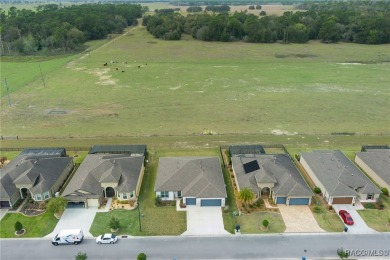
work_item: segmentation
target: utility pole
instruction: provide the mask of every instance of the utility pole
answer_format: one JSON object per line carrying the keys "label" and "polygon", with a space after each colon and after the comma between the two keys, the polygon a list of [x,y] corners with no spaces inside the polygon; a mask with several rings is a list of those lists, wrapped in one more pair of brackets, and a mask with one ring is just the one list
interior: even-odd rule
{"label": "utility pole", "polygon": [[39,67],[41,75],[41,76],[43,83],[44,88],[46,88],[44,79],[40,64],[39,63]]}
{"label": "utility pole", "polygon": [[11,103],[9,93],[9,87],[6,79],[5,77],[5,81],[4,79],[6,88],[8,99],[9,107],[11,107]]}
{"label": "utility pole", "polygon": [[142,232],[141,221],[140,207],[140,203],[137,201],[138,210],[139,222],[139,231]]}

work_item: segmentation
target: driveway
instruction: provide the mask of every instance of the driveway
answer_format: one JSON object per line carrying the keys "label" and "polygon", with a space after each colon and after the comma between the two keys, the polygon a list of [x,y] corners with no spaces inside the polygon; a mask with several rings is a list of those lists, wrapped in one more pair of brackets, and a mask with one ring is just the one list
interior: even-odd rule
{"label": "driveway", "polygon": [[0,209],[0,221],[8,211],[8,209]]}
{"label": "driveway", "polygon": [[187,230],[182,235],[186,236],[207,235],[225,235],[230,233],[225,230],[224,227],[222,215],[222,211],[221,207],[207,207],[187,206],[186,210],[187,212]]}
{"label": "driveway", "polygon": [[278,205],[281,214],[285,224],[286,228],[285,232],[290,233],[309,233],[309,232],[313,233],[326,232],[320,228],[309,207],[307,206],[294,206]]}
{"label": "driveway", "polygon": [[89,230],[96,214],[96,212],[101,212],[101,210],[98,210],[97,207],[91,207],[87,209],[83,208],[67,208],[64,212],[55,228],[52,233],[48,234],[46,237],[52,238],[62,230],[65,229],[75,229],[82,228],[85,237],[94,237],[90,234]]}
{"label": "driveway", "polygon": [[[353,206],[349,204],[335,204],[331,206],[335,209],[337,213],[337,215],[340,210],[345,210],[349,212],[354,221],[354,224],[350,226],[346,225],[348,229],[347,233],[356,234],[373,234],[378,233],[378,232],[368,227],[366,223],[364,221],[360,216],[354,206]],[[343,221],[340,216],[339,216],[342,221]]]}

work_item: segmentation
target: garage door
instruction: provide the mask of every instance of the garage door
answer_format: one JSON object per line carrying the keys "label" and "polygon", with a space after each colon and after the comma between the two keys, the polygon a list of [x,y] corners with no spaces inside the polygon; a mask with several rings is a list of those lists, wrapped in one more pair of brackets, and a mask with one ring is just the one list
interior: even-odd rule
{"label": "garage door", "polygon": [[196,198],[186,198],[186,205],[196,205]]}
{"label": "garage door", "polygon": [[67,207],[68,208],[84,208],[85,203],[83,202],[68,202]]}
{"label": "garage door", "polygon": [[290,198],[289,203],[289,205],[308,205],[310,200],[309,198]]}
{"label": "garage door", "polygon": [[0,201],[0,208],[9,208],[10,206],[10,205],[9,201]]}
{"label": "garage door", "polygon": [[286,197],[277,197],[276,204],[286,204]]}
{"label": "garage door", "polygon": [[223,205],[221,203],[221,199],[202,199],[201,202],[201,206],[219,206]]}
{"label": "garage door", "polygon": [[353,198],[351,197],[340,197],[338,198],[333,198],[333,200],[332,204],[352,204]]}

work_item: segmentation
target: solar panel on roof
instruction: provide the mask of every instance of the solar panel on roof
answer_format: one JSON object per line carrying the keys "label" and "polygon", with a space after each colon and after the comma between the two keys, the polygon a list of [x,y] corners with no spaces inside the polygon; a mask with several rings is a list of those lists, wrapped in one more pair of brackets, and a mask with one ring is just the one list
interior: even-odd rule
{"label": "solar panel on roof", "polygon": [[260,169],[260,167],[257,161],[258,160],[253,160],[253,161],[243,164],[244,170],[246,174],[249,173],[250,173],[259,169]]}

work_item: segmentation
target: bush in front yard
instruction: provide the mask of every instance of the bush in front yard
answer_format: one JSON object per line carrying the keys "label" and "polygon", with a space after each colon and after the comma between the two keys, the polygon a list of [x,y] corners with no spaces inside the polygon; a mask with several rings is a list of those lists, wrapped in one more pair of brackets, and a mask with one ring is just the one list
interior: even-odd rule
{"label": "bush in front yard", "polygon": [[369,209],[376,209],[376,208],[375,204],[371,203],[365,203],[363,204],[364,208]]}
{"label": "bush in front yard", "polygon": [[266,219],[264,219],[262,223],[262,224],[264,227],[268,227],[269,225],[269,221]]}
{"label": "bush in front yard", "polygon": [[14,226],[15,227],[15,231],[18,233],[20,233],[23,228],[23,226],[21,222],[17,221]]}
{"label": "bush in front yard", "polygon": [[321,189],[319,187],[315,187],[314,189],[314,193],[319,194],[321,193]]}
{"label": "bush in front yard", "polygon": [[386,188],[382,188],[381,190],[384,195],[389,196],[389,190]]}
{"label": "bush in front yard", "polygon": [[317,206],[316,205],[313,209],[314,213],[321,213],[322,211],[321,207]]}
{"label": "bush in front yard", "polygon": [[162,206],[162,201],[160,197],[158,195],[155,199],[155,204],[157,207]]}
{"label": "bush in front yard", "polygon": [[116,217],[112,217],[110,221],[109,226],[111,229],[115,230],[119,229],[120,225],[119,221]]}
{"label": "bush in front yard", "polygon": [[139,255],[138,253],[137,260],[146,260],[147,258],[145,253],[140,253]]}

